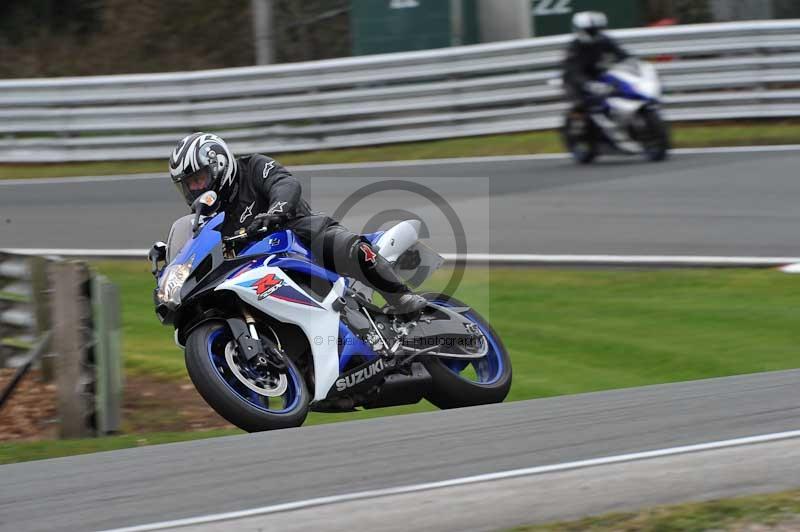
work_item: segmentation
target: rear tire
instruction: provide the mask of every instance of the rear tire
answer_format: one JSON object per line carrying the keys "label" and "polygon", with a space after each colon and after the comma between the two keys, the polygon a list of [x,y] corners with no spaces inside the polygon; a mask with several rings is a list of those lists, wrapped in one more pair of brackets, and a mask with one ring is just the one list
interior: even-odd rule
{"label": "rear tire", "polygon": [[[232,340],[230,330],[224,321],[213,321],[201,325],[191,332],[186,342],[185,355],[186,366],[190,377],[199,393],[214,410],[229,422],[248,432],[254,432],[302,426],[308,412],[310,396],[302,375],[297,367],[288,356],[284,357],[286,364],[287,389],[286,398],[265,398],[243,386],[227,365],[224,355],[220,358],[220,348],[224,353],[224,346]],[[272,403],[281,403],[274,407]]]}
{"label": "rear tire", "polygon": [[640,141],[644,144],[645,155],[650,162],[659,162],[666,159],[670,148],[669,127],[656,109],[647,108],[641,111],[643,120],[646,125],[645,133],[646,137]]}
{"label": "rear tire", "polygon": [[[451,359],[447,361],[437,357],[426,357],[421,360],[434,380],[431,390],[425,398],[440,409],[456,408],[503,402],[508,394],[511,386],[512,378],[511,362],[508,353],[497,334],[487,321],[472,309],[465,315],[478,326],[490,342],[490,352],[483,358],[471,363]],[[486,382],[478,382],[471,380],[460,374],[467,366],[472,365],[477,369],[477,364],[484,364],[488,369]],[[423,297],[444,306],[465,307],[469,306],[456,299],[443,294],[425,293]],[[494,357],[491,361],[486,357]],[[481,372],[475,371],[480,376]]]}

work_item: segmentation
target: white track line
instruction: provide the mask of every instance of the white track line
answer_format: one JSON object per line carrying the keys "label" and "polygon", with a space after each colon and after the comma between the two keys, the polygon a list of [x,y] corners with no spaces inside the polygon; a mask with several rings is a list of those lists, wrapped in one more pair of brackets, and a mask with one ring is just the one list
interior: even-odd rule
{"label": "white track line", "polygon": [[364,491],[292,502],[233,512],[221,513],[115,529],[105,532],[142,532],[202,524],[296,510],[338,503],[411,493],[436,489],[557,472],[656,458],[770,442],[800,437],[800,430],[791,431],[655,450],[542,466],[533,467],[412,485]]}
{"label": "white track line", "polygon": [[164,173],[144,173],[113,175],[99,176],[85,176],[67,177],[45,178],[9,179],[0,179],[0,186],[37,185],[85,183],[90,182],[136,181],[141,180],[166,179],[168,174]]}
{"label": "white track line", "polygon": [[[381,168],[439,165],[467,164],[520,161],[555,160],[567,159],[571,156],[566,153],[546,153],[540,154],[477,157],[448,158],[374,162],[307,165],[292,165],[291,170],[296,171],[316,171]],[[113,181],[134,181],[139,180],[166,179],[166,173],[149,173],[107,176],[89,176],[54,178],[40,178],[0,180],[0,186],[35,185]],[[800,145],[774,145],[770,146],[712,147],[708,148],[685,148],[672,150],[671,153],[679,155],[690,155],[744,153],[785,152],[800,151]]]}
{"label": "white track line", "polygon": [[[714,266],[781,266],[800,261],[794,257],[736,257],[714,256],[671,256],[649,255],[577,255],[573,254],[553,255],[527,254],[476,254],[466,254],[467,262],[535,264],[581,264],[634,265]],[[458,259],[458,255],[445,253],[441,255],[450,263]]]}
{"label": "white track line", "polygon": [[[466,254],[466,262],[475,263],[532,265],[537,264],[610,265],[631,266],[678,266],[699,267],[728,266],[726,267],[781,266],[800,262],[800,257],[735,257],[713,256],[671,256],[649,255],[585,255],[573,254],[553,255],[531,254],[476,254]],[[109,257],[131,259],[146,258],[149,250],[141,249],[78,249],[56,248],[14,248],[0,250],[12,254],[76,257]],[[461,256],[451,253],[442,253],[443,258],[449,263],[455,262]]]}
{"label": "white track line", "polygon": [[683,148],[671,150],[671,153],[692,155],[695,154],[715,154],[738,153],[752,153],[775,152],[787,152],[800,151],[800,144],[791,144],[787,145],[748,146],[742,146],[695,148]]}

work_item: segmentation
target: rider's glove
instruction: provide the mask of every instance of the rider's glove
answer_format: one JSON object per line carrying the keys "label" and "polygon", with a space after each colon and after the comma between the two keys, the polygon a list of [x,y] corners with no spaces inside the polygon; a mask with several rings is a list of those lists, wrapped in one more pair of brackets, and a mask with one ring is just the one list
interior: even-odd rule
{"label": "rider's glove", "polygon": [[262,213],[255,216],[253,220],[246,229],[248,236],[252,237],[260,233],[263,228],[272,229],[276,229],[282,227],[286,221],[286,216],[283,214],[268,214]]}
{"label": "rider's glove", "polygon": [[583,88],[589,93],[595,96],[606,96],[612,93],[615,89],[610,84],[599,81],[588,81],[584,83]]}

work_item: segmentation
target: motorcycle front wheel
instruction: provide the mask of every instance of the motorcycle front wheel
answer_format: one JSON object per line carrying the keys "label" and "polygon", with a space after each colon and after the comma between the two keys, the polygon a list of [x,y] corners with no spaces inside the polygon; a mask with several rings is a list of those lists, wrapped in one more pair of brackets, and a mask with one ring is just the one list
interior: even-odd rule
{"label": "motorcycle front wheel", "polygon": [[571,112],[566,116],[564,125],[562,129],[562,137],[565,145],[575,161],[580,164],[589,164],[593,162],[599,153],[599,148],[592,127],[590,120],[582,114],[577,112]]}
{"label": "motorcycle front wheel", "polygon": [[[509,392],[512,380],[512,371],[510,357],[499,336],[482,316],[472,309],[462,314],[481,331],[488,345],[487,355],[475,360],[449,359],[430,356],[422,360],[433,380],[432,390],[425,396],[429,401],[440,409],[447,409],[503,402]],[[422,296],[429,301],[445,307],[469,307],[465,303],[443,294],[426,293]]]}
{"label": "motorcycle front wheel", "polygon": [[189,375],[198,392],[213,409],[229,422],[248,432],[256,432],[302,426],[309,409],[310,394],[300,371],[290,357],[284,355],[285,368],[281,370],[254,367],[241,356],[230,330],[224,321],[212,321],[201,325],[191,332],[186,342],[185,361]]}

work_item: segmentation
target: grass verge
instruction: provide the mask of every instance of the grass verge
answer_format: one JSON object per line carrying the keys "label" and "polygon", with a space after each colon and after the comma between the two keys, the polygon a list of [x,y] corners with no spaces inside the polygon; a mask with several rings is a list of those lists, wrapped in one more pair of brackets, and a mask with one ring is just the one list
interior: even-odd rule
{"label": "grass verge", "polygon": [[[348,163],[378,161],[483,156],[516,155],[563,152],[564,148],[556,131],[536,131],[529,132],[404,143],[360,148],[290,153],[271,154],[288,167],[305,164]],[[681,123],[673,125],[673,143],[675,147],[696,147],[789,144],[800,143],[800,123],[796,121],[761,120],[763,121],[724,122],[711,124]],[[166,168],[166,155],[153,154],[157,159],[140,161],[111,161],[76,163],[32,164],[0,164],[0,179],[82,176],[151,172],[164,172]]]}
{"label": "grass verge", "polygon": [[[796,347],[800,342],[800,330],[795,326],[800,315],[796,302],[800,297],[800,285],[796,278],[773,270],[676,270],[642,271],[618,270],[476,269],[468,271],[455,296],[469,302],[489,318],[510,350],[515,372],[512,400],[797,367]],[[145,262],[114,261],[97,263],[97,268],[120,287],[123,319],[123,346],[126,371],[183,379],[185,372],[182,353],[172,342],[172,330],[159,324],[154,314],[151,297],[153,282]],[[444,275],[436,275],[430,285],[443,284]]]}
{"label": "grass verge", "polygon": [[[800,285],[795,277],[772,270],[669,270],[639,271],[623,270],[470,269],[456,294],[490,319],[509,350],[514,366],[514,381],[508,400],[517,400],[798,367],[795,348],[800,342],[800,330],[796,326],[800,313],[795,303],[800,297]],[[172,330],[158,324],[151,303],[153,282],[145,262],[108,261],[95,264],[121,288],[125,371],[182,382],[186,377],[182,352],[172,342]],[[215,432],[189,434],[163,434],[113,437],[79,442],[43,442],[0,445],[0,463],[135,446],[143,439],[155,443],[219,435]],[[434,407],[425,402],[417,405],[340,414],[310,414],[308,425],[430,410]],[[438,275],[429,283],[435,287],[444,283],[444,276]]]}
{"label": "grass verge", "polygon": [[708,502],[659,507],[631,513],[617,513],[594,517],[590,517],[575,521],[514,528],[513,532],[666,532],[744,531],[795,530],[800,529],[800,489],[781,493],[720,500]]}
{"label": "grass verge", "polygon": [[228,430],[209,430],[211,431],[136,434],[97,438],[53,441],[49,440],[30,442],[0,443],[0,464],[4,464],[52,458],[137,447],[141,446],[192,440],[235,434],[240,431]]}

